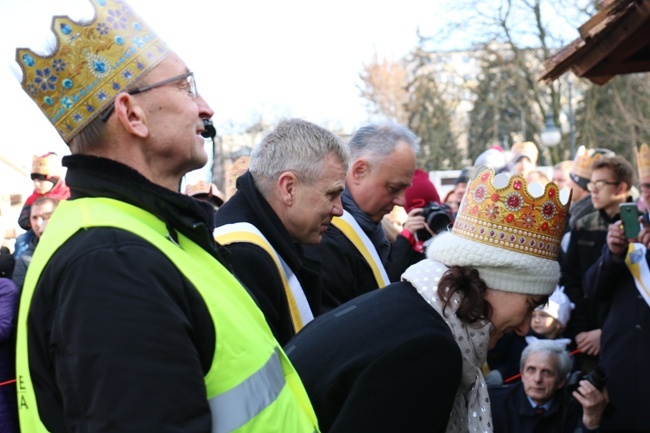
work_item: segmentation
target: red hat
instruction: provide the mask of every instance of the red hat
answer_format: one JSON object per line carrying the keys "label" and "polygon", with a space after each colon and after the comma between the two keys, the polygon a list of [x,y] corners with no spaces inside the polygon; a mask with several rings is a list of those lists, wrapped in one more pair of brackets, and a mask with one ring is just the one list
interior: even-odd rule
{"label": "red hat", "polygon": [[412,208],[422,207],[431,202],[441,203],[440,197],[435,187],[429,178],[428,173],[420,169],[416,169],[413,176],[411,185],[405,189],[405,209],[408,213]]}

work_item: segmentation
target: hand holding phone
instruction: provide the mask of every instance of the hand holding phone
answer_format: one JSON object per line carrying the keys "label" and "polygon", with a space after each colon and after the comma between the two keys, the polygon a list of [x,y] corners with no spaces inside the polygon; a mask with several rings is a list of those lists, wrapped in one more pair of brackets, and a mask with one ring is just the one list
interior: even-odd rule
{"label": "hand holding phone", "polygon": [[637,239],[639,235],[640,229],[640,224],[638,220],[639,216],[639,212],[636,203],[620,203],[620,210],[621,220],[623,224],[624,233],[627,239]]}

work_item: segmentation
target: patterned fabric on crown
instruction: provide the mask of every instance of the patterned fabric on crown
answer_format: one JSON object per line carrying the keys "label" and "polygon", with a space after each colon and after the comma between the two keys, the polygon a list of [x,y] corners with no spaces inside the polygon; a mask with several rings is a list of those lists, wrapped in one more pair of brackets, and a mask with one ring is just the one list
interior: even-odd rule
{"label": "patterned fabric on crown", "polygon": [[556,260],[559,251],[561,238],[564,232],[570,199],[570,191],[566,189],[560,191],[554,183],[548,183],[544,189],[537,183],[528,185],[523,177],[517,175],[510,177],[506,173],[495,176],[493,169],[482,169],[470,182],[452,229],[452,234],[474,241],[545,259]]}
{"label": "patterned fabric on crown", "polygon": [[167,46],[137,14],[123,0],[90,0],[95,9],[95,18],[88,24],[77,23],[64,16],[54,16],[51,27],[57,39],[57,44],[53,53],[43,57],[26,48],[16,49],[16,59],[23,72],[22,87],[40,108],[64,140],[68,142],[86,125],[95,118],[114,101],[115,96],[163,60],[171,52]]}
{"label": "patterned fabric on crown", "polygon": [[639,178],[646,178],[650,177],[650,148],[647,143],[643,143],[637,152],[637,165]]}
{"label": "patterned fabric on crown", "polygon": [[578,150],[574,159],[572,168],[571,173],[588,180],[591,178],[592,168],[591,168],[593,163],[605,155],[599,152],[589,151],[584,146],[580,146]]}
{"label": "patterned fabric on crown", "polygon": [[32,160],[32,165],[31,174],[38,174],[46,176],[47,178],[54,177],[60,177],[62,169],[60,159],[56,153],[51,152],[41,156],[33,155]]}

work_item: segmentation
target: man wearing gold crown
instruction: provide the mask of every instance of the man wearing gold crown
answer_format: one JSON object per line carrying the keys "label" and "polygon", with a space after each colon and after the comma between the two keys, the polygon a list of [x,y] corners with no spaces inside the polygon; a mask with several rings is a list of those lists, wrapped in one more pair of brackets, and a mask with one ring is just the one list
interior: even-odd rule
{"label": "man wearing gold crown", "polygon": [[224,266],[212,236],[212,206],[177,192],[182,175],[207,163],[202,132],[213,111],[197,91],[193,73],[123,0],[91,0],[96,16],[85,24],[63,16],[54,17],[52,27],[57,39],[56,49],[44,58],[27,49],[18,49],[16,58],[23,71],[22,85],[69,145],[72,155],[63,158],[72,198],[59,205],[33,257],[22,293],[17,330],[17,386],[21,429],[25,432],[250,432],[316,432],[317,422],[302,384],[249,294]]}
{"label": "man wearing gold crown", "polygon": [[[608,387],[610,400],[616,408],[611,417],[602,420],[601,432],[647,432],[650,427],[650,412],[646,407],[648,389],[650,389],[650,379],[647,366],[650,358],[650,270],[647,250],[650,245],[650,227],[644,214],[643,228],[636,239],[627,239],[619,219],[608,227],[606,243],[599,258],[589,269],[584,277],[585,294],[593,300],[607,303],[609,307],[607,318],[602,327],[600,364],[608,374]],[[644,143],[637,154],[637,165],[642,195],[645,201],[644,184],[650,183],[650,148]]]}
{"label": "man wearing gold crown", "polygon": [[545,302],[556,286],[560,273],[557,256],[567,214],[570,193],[551,183],[545,189],[529,187],[522,176],[495,175],[493,170],[484,168],[472,177],[451,232],[437,234],[427,249],[427,258],[408,268],[402,276],[402,281],[360,296],[317,318],[301,331],[285,348],[304,382],[324,432],[368,432],[379,433],[410,432],[492,432],[492,423],[488,394],[481,367],[485,362],[488,350],[506,333],[513,331],[520,335],[527,334],[533,310]]}

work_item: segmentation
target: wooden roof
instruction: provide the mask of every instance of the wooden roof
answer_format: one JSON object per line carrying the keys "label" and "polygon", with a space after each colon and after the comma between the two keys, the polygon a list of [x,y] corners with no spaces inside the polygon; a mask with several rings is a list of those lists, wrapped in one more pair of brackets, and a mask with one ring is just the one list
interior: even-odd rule
{"label": "wooden roof", "polygon": [[602,9],[579,28],[580,37],[562,49],[544,62],[544,71],[540,79],[547,82],[552,82],[570,69],[579,77],[584,77],[599,85],[606,84],[614,75],[650,71],[650,0],[607,0],[602,3]]}

